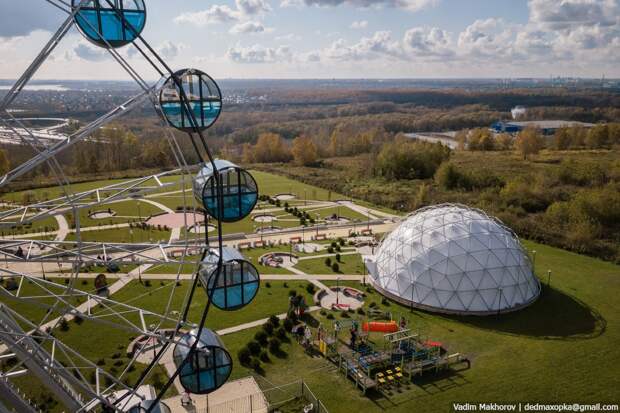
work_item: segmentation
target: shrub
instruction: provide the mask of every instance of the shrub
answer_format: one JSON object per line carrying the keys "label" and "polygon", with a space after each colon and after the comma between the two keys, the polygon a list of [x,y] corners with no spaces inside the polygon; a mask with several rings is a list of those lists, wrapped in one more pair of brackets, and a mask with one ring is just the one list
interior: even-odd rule
{"label": "shrub", "polygon": [[254,358],[252,358],[249,363],[249,367],[258,372],[261,368],[260,362],[258,359]]}
{"label": "shrub", "polygon": [[335,272],[339,272],[339,266],[337,262],[334,262],[332,265],[332,270]]}
{"label": "shrub", "polygon": [[259,357],[261,361],[265,362],[269,362],[270,360],[268,353],[266,351],[262,351]]}
{"label": "shrub", "polygon": [[332,263],[331,260],[330,256],[329,258],[328,256],[325,260],[325,265],[328,267],[330,267]]}
{"label": "shrub", "polygon": [[335,249],[335,251],[340,252],[341,250],[341,249],[340,245],[337,245]]}
{"label": "shrub", "polygon": [[65,332],[69,330],[69,325],[66,319],[64,318],[62,318],[60,322],[60,330]]}
{"label": "shrub", "polygon": [[336,248],[337,244],[337,243],[336,241],[332,241],[330,245],[331,245],[332,248]]}
{"label": "shrub", "polygon": [[288,288],[289,287],[287,282],[286,282],[283,284],[283,288]]}
{"label": "shrub", "polygon": [[268,322],[264,324],[263,325],[262,327],[264,331],[270,336],[273,334],[274,328],[273,324],[272,324],[269,322]]}
{"label": "shrub", "polygon": [[257,355],[259,354],[261,350],[261,346],[259,342],[254,340],[253,340],[249,342],[247,346],[249,350],[252,355]]}
{"label": "shrub", "polygon": [[150,280],[147,279],[145,282],[145,286],[147,287],[151,287],[151,285],[152,285]]}
{"label": "shrub", "polygon": [[74,322],[79,325],[81,325],[82,324],[84,320],[83,319],[80,315],[76,315],[74,318]]}
{"label": "shrub", "polygon": [[349,313],[346,311],[342,311],[340,315],[341,315],[342,318],[350,318]]}
{"label": "shrub", "polygon": [[287,336],[287,330],[283,327],[281,327],[276,330],[276,337],[277,337],[281,340],[285,340]]}
{"label": "shrub", "polygon": [[283,323],[283,326],[286,331],[291,332],[294,325],[293,321],[289,318],[286,318]]}
{"label": "shrub", "polygon": [[254,337],[256,341],[260,343],[263,346],[267,345],[268,340],[268,336],[266,332],[263,330],[261,330],[256,333]]}
{"label": "shrub", "polygon": [[340,246],[344,246],[345,244],[345,240],[342,238],[338,238],[338,244],[339,242]]}
{"label": "shrub", "polygon": [[382,305],[387,306],[391,305],[390,304],[390,303],[386,298],[382,298],[382,302],[381,300]]}
{"label": "shrub", "polygon": [[326,317],[327,319],[332,320],[334,319],[334,315],[332,313],[328,313]]}
{"label": "shrub", "polygon": [[281,342],[279,339],[274,337],[269,340],[269,350],[271,353],[275,353],[279,351],[280,350]]}
{"label": "shrub", "polygon": [[290,290],[288,295],[290,296],[288,297],[293,297],[297,296],[297,294],[296,290],[292,290],[294,289]]}
{"label": "shrub", "polygon": [[325,316],[327,313],[325,309],[321,309],[320,311],[320,315]]}
{"label": "shrub", "polygon": [[106,363],[104,358],[99,358],[101,359],[98,359],[96,363],[98,367],[99,366],[104,366],[105,364]]}
{"label": "shrub", "polygon": [[239,360],[242,365],[247,366],[248,366],[251,360],[251,353],[247,346],[240,349],[237,355]]}
{"label": "shrub", "polygon": [[377,307],[377,303],[375,302],[371,302],[369,305],[370,308],[374,308]]}
{"label": "shrub", "polygon": [[334,252],[334,248],[330,246],[330,247],[327,248],[327,252],[331,254],[335,253]]}
{"label": "shrub", "polygon": [[363,307],[362,309],[361,307],[357,309],[357,314],[364,315],[365,315],[365,310],[364,312]]}
{"label": "shrub", "polygon": [[266,282],[265,285],[266,288],[271,288],[271,286],[270,282]]}
{"label": "shrub", "polygon": [[276,316],[275,315],[271,315],[269,318],[269,323],[271,323],[274,327],[278,327],[280,324],[280,319]]}
{"label": "shrub", "polygon": [[335,259],[336,257],[336,261],[340,262],[341,260],[341,256],[338,252],[338,254],[336,254]]}
{"label": "shrub", "polygon": [[306,291],[310,294],[314,294],[316,288],[314,284],[310,283],[309,282],[306,286]]}

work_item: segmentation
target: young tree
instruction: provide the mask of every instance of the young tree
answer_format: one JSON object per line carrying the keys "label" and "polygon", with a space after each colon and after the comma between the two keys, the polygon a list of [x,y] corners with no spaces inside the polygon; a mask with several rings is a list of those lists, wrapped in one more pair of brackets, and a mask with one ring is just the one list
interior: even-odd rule
{"label": "young tree", "polygon": [[554,146],[557,150],[564,150],[568,149],[571,145],[571,136],[568,128],[563,127],[556,130],[554,136],[553,140]]}
{"label": "young tree", "polygon": [[302,135],[294,139],[293,143],[292,152],[295,164],[302,166],[306,166],[314,164],[317,160],[318,156],[317,148],[311,138]]}
{"label": "young tree", "polygon": [[10,162],[6,150],[0,149],[0,174],[4,174],[8,172],[10,169]]}
{"label": "young tree", "polygon": [[521,131],[517,136],[515,144],[517,151],[522,155],[524,160],[528,158],[528,156],[539,153],[539,152],[544,146],[543,142],[543,138],[539,130],[535,128],[526,128]]}

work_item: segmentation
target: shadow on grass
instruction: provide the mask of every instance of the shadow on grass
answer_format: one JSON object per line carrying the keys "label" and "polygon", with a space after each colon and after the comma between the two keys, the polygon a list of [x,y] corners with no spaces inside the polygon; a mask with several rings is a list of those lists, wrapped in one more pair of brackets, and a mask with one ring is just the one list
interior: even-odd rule
{"label": "shadow on grass", "polygon": [[421,376],[417,376],[412,382],[405,382],[400,387],[396,387],[382,391],[373,390],[368,392],[367,396],[374,404],[383,409],[409,403],[424,395],[432,395],[444,392],[459,387],[471,384],[458,370],[447,369],[436,373],[427,372]]}
{"label": "shadow on grass", "polygon": [[606,320],[597,311],[578,299],[552,287],[543,285],[540,297],[535,303],[524,309],[510,313],[479,317],[475,316],[443,316],[443,317],[482,329],[493,330],[497,332],[514,335],[526,336],[540,339],[559,340],[575,340],[595,338],[603,334],[606,328]]}

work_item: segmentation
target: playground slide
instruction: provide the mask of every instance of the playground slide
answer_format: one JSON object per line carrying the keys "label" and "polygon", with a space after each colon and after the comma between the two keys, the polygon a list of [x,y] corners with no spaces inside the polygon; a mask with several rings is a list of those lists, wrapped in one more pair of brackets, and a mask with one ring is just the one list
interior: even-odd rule
{"label": "playground slide", "polygon": [[389,322],[367,322],[363,323],[362,327],[363,331],[368,332],[379,332],[390,333],[397,332],[399,329],[396,321],[391,321]]}

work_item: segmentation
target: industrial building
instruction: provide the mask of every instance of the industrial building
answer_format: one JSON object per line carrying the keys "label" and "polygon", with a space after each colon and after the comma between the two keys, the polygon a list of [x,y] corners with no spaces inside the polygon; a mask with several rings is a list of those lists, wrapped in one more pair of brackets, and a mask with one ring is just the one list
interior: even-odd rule
{"label": "industrial building", "polygon": [[555,120],[542,120],[540,121],[499,121],[491,125],[491,129],[497,133],[517,133],[524,129],[531,127],[537,128],[545,135],[553,135],[557,129],[568,127],[579,127],[590,128],[596,125],[593,124],[575,121]]}

